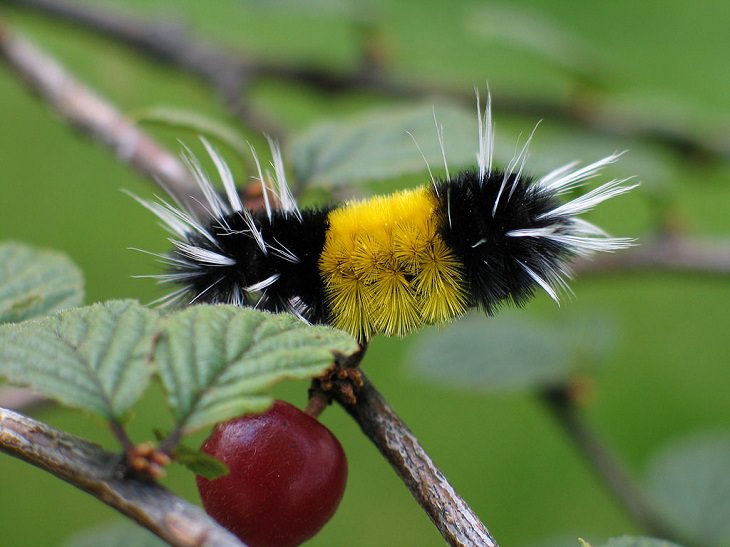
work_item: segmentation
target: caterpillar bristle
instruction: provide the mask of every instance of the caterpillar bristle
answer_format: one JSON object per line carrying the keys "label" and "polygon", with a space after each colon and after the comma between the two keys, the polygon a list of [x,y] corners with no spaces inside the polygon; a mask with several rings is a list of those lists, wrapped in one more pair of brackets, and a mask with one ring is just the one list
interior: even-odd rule
{"label": "caterpillar bristle", "polygon": [[290,191],[279,145],[268,137],[273,175],[263,167],[252,145],[251,149],[264,201],[263,210],[253,212],[244,206],[228,165],[209,142],[202,140],[224,187],[220,195],[199,162],[186,147],[183,155],[202,192],[207,219],[179,204],[135,199],[157,216],[172,236],[173,251],[157,257],[167,266],[167,272],[156,276],[158,282],[179,284],[179,288],[158,300],[161,305],[202,302],[225,303],[293,314],[305,322],[331,324],[364,341],[377,334],[405,335],[423,325],[450,321],[475,306],[492,315],[504,303],[523,305],[539,288],[558,304],[561,292],[568,292],[571,259],[632,246],[633,239],[612,237],[579,215],[638,186],[627,179],[613,179],[565,203],[560,197],[590,182],[604,167],[618,161],[618,152],[582,167],[574,161],[536,179],[524,173],[534,129],[505,170],[493,169],[494,125],[489,94],[483,110],[477,92],[478,140],[476,168],[449,175],[443,138],[443,128],[433,114],[447,176],[437,179],[426,162],[431,183],[420,188],[322,208],[299,209]]}

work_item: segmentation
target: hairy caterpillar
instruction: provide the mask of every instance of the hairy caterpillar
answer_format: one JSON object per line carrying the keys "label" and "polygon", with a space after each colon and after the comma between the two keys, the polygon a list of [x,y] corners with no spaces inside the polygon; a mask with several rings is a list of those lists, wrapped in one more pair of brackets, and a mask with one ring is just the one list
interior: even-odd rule
{"label": "hairy caterpillar", "polygon": [[376,334],[404,335],[425,324],[448,322],[475,306],[491,314],[503,303],[523,304],[539,287],[557,302],[559,290],[568,290],[569,264],[574,257],[631,246],[630,238],[613,238],[594,225],[577,217],[604,201],[636,187],[614,179],[566,203],[559,198],[597,175],[601,168],[617,160],[617,153],[580,168],[573,162],[536,179],[523,173],[530,139],[504,170],[492,168],[493,127],[489,99],[483,111],[479,105],[477,167],[454,175],[439,180],[431,175],[431,184],[419,188],[318,209],[299,209],[288,187],[280,150],[270,139],[274,175],[265,177],[253,148],[266,206],[263,211],[249,211],[242,203],[229,168],[212,147],[204,142],[223,183],[225,196],[218,195],[199,163],[190,155],[186,158],[206,199],[210,218],[201,218],[181,205],[138,200],[160,218],[172,235],[173,251],[159,257],[168,267],[167,273],[154,276],[161,282],[180,286],[161,300],[165,303],[186,302],[225,303],[293,313],[306,322],[332,324],[364,342]]}

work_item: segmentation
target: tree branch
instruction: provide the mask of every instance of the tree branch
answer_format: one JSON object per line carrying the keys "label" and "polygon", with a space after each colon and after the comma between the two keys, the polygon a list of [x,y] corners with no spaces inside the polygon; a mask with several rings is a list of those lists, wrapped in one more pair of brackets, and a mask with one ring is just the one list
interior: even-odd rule
{"label": "tree branch", "polygon": [[669,234],[641,241],[636,248],[614,254],[605,254],[590,260],[580,260],[575,263],[574,270],[581,274],[601,274],[657,271],[726,276],[730,273],[730,242],[722,240],[718,241]]}
{"label": "tree branch", "polygon": [[212,86],[232,115],[246,125],[280,140],[284,137],[281,128],[271,120],[251,108],[247,99],[247,91],[250,81],[250,67],[246,58],[191,38],[186,28],[180,22],[144,20],[94,6],[77,4],[72,2],[47,0],[9,0],[19,6],[35,10],[97,33],[106,38],[110,37],[153,58],[192,74]]}
{"label": "tree branch", "polygon": [[38,467],[89,493],[151,531],[172,545],[183,547],[242,547],[242,543],[218,525],[199,508],[179,498],[158,484],[133,478],[125,478],[120,463],[123,457],[105,451],[99,446],[12,411],[0,408],[0,450]]}
{"label": "tree branch", "polygon": [[60,64],[29,41],[11,32],[0,20],[0,55],[8,64],[30,87],[50,104],[61,118],[112,151],[120,161],[131,166],[144,176],[155,181],[182,201],[194,207],[196,203],[204,203],[200,190],[189,172],[175,155],[169,152],[118,111],[115,107],[70,75]]}
{"label": "tree branch", "polygon": [[446,541],[453,546],[481,546],[496,547],[497,543],[486,527],[468,505],[456,492],[443,474],[436,466],[415,437],[371,383],[363,376],[364,384],[357,392],[357,402],[353,405],[338,398],[337,400],[356,421],[364,432],[388,461],[436,526]]}
{"label": "tree branch", "polygon": [[[113,38],[162,61],[197,75],[212,85],[223,98],[229,109],[243,122],[265,132],[279,135],[278,127],[252,108],[246,100],[245,91],[258,77],[276,78],[306,85],[325,93],[368,92],[386,96],[410,99],[435,95],[448,96],[473,108],[474,94],[447,87],[398,80],[385,71],[366,62],[349,72],[337,72],[318,66],[305,67],[238,56],[209,45],[189,35],[180,26],[144,20],[98,8],[62,0],[4,0],[17,6],[36,10]],[[654,141],[688,157],[706,159],[730,159],[730,147],[723,140],[701,135],[691,135],[681,128],[668,124],[663,120],[640,119],[636,114],[626,114],[601,103],[600,96],[592,95],[589,101],[582,97],[566,104],[508,94],[494,99],[497,110],[519,114],[530,114],[588,128],[598,133],[628,137],[632,136]]]}
{"label": "tree branch", "polygon": [[211,82],[217,82],[229,78],[241,78],[245,72],[246,64],[243,60],[199,41],[190,40],[184,27],[179,21],[153,21],[127,16],[120,12],[115,12],[89,4],[80,4],[72,2],[47,0],[9,0],[20,7],[30,8],[62,20],[90,29],[104,37],[112,37],[122,43],[137,49],[152,57],[157,58]]}
{"label": "tree branch", "polygon": [[608,490],[628,513],[651,535],[689,545],[686,541],[682,543],[683,538],[679,538],[676,530],[659,515],[621,465],[602,442],[580,418],[568,387],[559,386],[539,392],[539,397],[563,430],[603,482]]}

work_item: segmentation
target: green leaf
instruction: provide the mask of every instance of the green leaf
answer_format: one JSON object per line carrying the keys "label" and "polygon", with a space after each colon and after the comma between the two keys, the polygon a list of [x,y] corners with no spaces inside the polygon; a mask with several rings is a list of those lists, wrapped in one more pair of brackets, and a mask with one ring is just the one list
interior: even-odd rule
{"label": "green leaf", "polygon": [[679,532],[693,539],[696,543],[711,546],[730,546],[730,456],[730,433],[702,433],[683,438],[673,442],[659,452],[652,460],[648,468],[647,479],[647,488],[657,507],[668,521],[674,525]]}
{"label": "green leaf", "polygon": [[596,363],[610,347],[610,325],[602,318],[567,320],[557,325],[548,325],[537,322],[524,314],[504,313],[495,318],[487,318],[478,314],[472,314],[443,329],[429,331],[415,340],[407,358],[411,372],[417,376],[443,386],[472,391],[510,391],[534,389],[564,382],[574,374],[577,366]]}
{"label": "green leaf", "polygon": [[132,118],[139,122],[152,124],[156,124],[174,128],[189,130],[196,135],[204,135],[228,147],[240,157],[245,157],[249,150],[246,140],[241,137],[239,133],[230,127],[214,119],[193,111],[185,110],[167,106],[159,106],[137,111],[131,114]]}
{"label": "green leaf", "polygon": [[423,158],[408,132],[413,135],[427,160],[435,171],[443,165],[442,152],[438,142],[434,121],[434,110],[439,124],[444,127],[444,142],[449,166],[456,167],[474,164],[477,142],[476,114],[455,106],[446,105],[436,108],[430,103],[408,108],[385,108],[371,111],[364,115],[350,120],[318,124],[292,139],[290,159],[297,182],[332,187],[367,181],[390,179],[404,174],[426,172],[426,166]]}
{"label": "green leaf", "polygon": [[11,242],[0,245],[0,323],[17,322],[51,313],[66,308],[82,304],[84,293],[82,272],[64,255],[55,251],[35,249],[18,243]]}
{"label": "green leaf", "polygon": [[72,536],[62,543],[62,547],[127,547],[131,546],[138,547],[164,547],[168,544],[141,526],[127,521],[123,522],[114,522],[82,531]]}
{"label": "green leaf", "polygon": [[487,7],[479,7],[469,16],[468,27],[474,35],[495,43],[507,45],[535,56],[545,62],[584,80],[600,87],[603,83],[599,75],[605,74],[606,69],[596,51],[572,32],[569,27],[546,17],[537,10],[508,4],[500,5],[491,4]]}
{"label": "green leaf", "polygon": [[219,460],[198,450],[192,449],[183,445],[178,445],[175,451],[174,460],[196,474],[204,477],[209,480],[214,480],[229,473],[229,470],[225,464]]}
{"label": "green leaf", "polygon": [[159,371],[175,420],[187,432],[248,412],[262,411],[272,403],[271,397],[262,393],[284,379],[304,379],[320,374],[333,360],[333,351],[348,354],[356,351],[357,347],[353,339],[344,333],[327,327],[310,327],[294,317],[286,314],[271,314],[250,309],[231,306],[197,305],[169,317],[157,345],[155,356],[158,362]]}
{"label": "green leaf", "polygon": [[605,543],[595,547],[682,547],[678,544],[660,539],[637,536],[621,536],[623,537],[611,538]]}
{"label": "green leaf", "polygon": [[12,383],[28,386],[66,405],[87,410],[111,420],[121,420],[145,389],[153,369],[148,361],[157,314],[132,301],[111,301],[101,304],[68,310],[50,317],[16,324],[0,326],[0,375]]}

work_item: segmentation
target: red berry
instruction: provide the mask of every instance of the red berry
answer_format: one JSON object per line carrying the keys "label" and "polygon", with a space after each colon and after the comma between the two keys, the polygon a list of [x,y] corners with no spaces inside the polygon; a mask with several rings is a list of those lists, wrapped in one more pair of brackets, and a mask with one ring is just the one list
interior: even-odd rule
{"label": "red berry", "polygon": [[333,515],[343,495],[347,474],[347,462],[342,446],[329,430],[315,419],[286,402],[278,401],[264,414],[242,416],[218,425],[202,446],[202,450],[220,460],[228,466],[230,473],[213,481],[198,476],[196,480],[204,507],[212,517],[251,547],[284,547],[298,545],[316,534]]}

